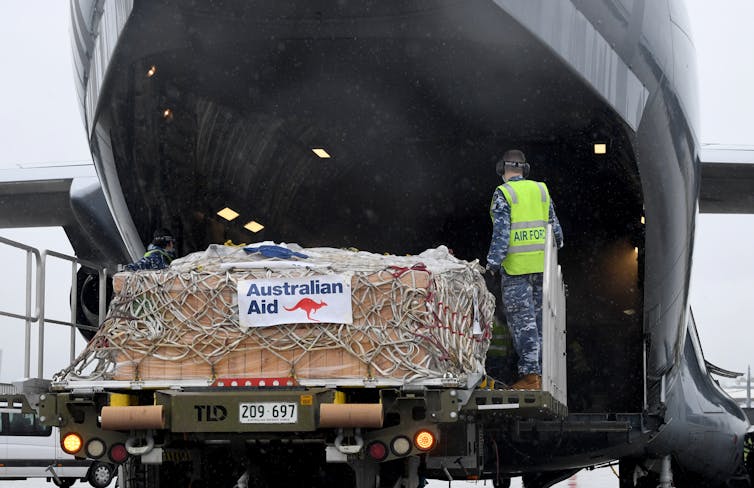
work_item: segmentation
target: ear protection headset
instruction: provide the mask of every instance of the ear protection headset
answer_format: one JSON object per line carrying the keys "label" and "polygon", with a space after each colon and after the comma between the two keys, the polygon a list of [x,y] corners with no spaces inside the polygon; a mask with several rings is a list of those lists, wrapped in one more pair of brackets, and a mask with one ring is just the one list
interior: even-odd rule
{"label": "ear protection headset", "polygon": [[530,170],[530,165],[526,162],[510,161],[506,161],[502,159],[496,163],[496,173],[502,177],[504,173],[506,166],[515,168],[519,168],[523,170],[523,174],[524,178],[528,178]]}
{"label": "ear protection headset", "polygon": [[154,232],[153,237],[152,244],[161,247],[165,247],[171,242],[175,244],[175,239],[172,235],[170,231],[166,229],[159,229]]}

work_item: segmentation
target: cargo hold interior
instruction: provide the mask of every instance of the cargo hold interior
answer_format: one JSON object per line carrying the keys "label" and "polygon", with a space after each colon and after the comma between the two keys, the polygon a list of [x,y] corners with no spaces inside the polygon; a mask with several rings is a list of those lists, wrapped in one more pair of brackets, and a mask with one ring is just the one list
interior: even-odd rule
{"label": "cargo hold interior", "polygon": [[[629,129],[611,108],[551,52],[529,38],[530,34],[490,2],[473,2],[473,8],[448,3],[436,8],[418,8],[423,2],[374,2],[370,16],[354,16],[347,5],[303,12],[291,19],[283,1],[266,7],[231,1],[219,33],[215,16],[191,6],[158,28],[146,21],[169,2],[136,2],[123,49],[117,50],[111,68],[118,72],[107,100],[100,107],[98,122],[112,145],[112,156],[102,155],[104,163],[122,168],[118,174],[130,212],[149,216],[139,232],[146,242],[154,228],[165,225],[178,235],[181,254],[204,249],[211,242],[295,242],[305,246],[353,247],[379,253],[418,253],[431,246],[446,245],[460,258],[485,260],[491,232],[489,200],[500,180],[494,173],[495,163],[507,148],[522,148],[532,166],[531,178],[547,182],[566,238],[560,258],[568,291],[568,403],[571,412],[637,412],[642,410],[643,228],[642,192]],[[239,35],[233,16],[258,15],[258,31]],[[227,206],[241,215],[229,222],[216,214]],[[169,193],[171,204],[153,207],[156,195]],[[265,227],[255,234],[242,226],[253,219]],[[324,148],[331,157],[323,160],[313,153],[312,149]],[[606,154],[594,154],[594,143],[606,143]]]}

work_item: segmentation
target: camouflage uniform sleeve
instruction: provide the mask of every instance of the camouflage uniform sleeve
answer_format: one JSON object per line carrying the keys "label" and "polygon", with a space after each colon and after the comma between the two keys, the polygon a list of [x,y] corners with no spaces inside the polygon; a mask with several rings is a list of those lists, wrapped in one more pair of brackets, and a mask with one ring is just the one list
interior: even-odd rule
{"label": "camouflage uniform sleeve", "polygon": [[149,256],[145,256],[134,262],[126,266],[125,269],[129,271],[146,270],[159,269],[159,258],[152,255]]}
{"label": "camouflage uniform sleeve", "polygon": [[158,270],[163,269],[167,267],[166,261],[164,257],[161,253],[156,253],[150,256],[151,263],[150,261],[150,269]]}
{"label": "camouflage uniform sleeve", "polygon": [[143,257],[138,260],[132,263],[125,266],[124,269],[128,271],[135,271],[145,269],[149,269],[149,257]]}
{"label": "camouflage uniform sleeve", "polygon": [[493,201],[491,210],[493,223],[493,227],[492,236],[487,259],[488,266],[492,266],[496,268],[500,268],[502,261],[506,258],[509,243],[510,233],[510,208],[501,190],[497,189],[493,195]]}
{"label": "camouflage uniform sleeve", "polygon": [[556,240],[558,249],[562,248],[564,244],[562,229],[556,214],[553,202],[551,198],[550,202],[549,213],[549,223],[552,224],[553,230],[554,235]]}
{"label": "camouflage uniform sleeve", "polygon": [[157,252],[146,255],[133,263],[126,265],[124,269],[128,271],[145,270],[158,270],[163,269],[169,266],[169,264],[165,258],[161,253]]}

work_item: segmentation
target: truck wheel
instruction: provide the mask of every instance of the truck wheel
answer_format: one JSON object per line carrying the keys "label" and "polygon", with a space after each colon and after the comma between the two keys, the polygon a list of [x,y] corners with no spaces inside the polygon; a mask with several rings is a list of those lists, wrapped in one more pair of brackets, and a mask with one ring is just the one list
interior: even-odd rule
{"label": "truck wheel", "polygon": [[127,488],[160,488],[158,474],[155,465],[144,465],[135,457],[131,457],[122,465],[123,469],[124,485]]}
{"label": "truck wheel", "polygon": [[95,461],[91,465],[86,478],[90,485],[96,488],[104,488],[110,484],[114,475],[116,470],[115,467],[109,464]]}
{"label": "truck wheel", "polygon": [[213,488],[218,487],[223,488],[232,486],[233,482],[227,482],[223,473],[213,473],[208,480],[191,480],[191,469],[187,470],[185,464],[164,463],[159,465],[155,464],[142,464],[139,458],[135,456],[130,458],[122,465],[123,471],[123,484],[118,485],[127,488],[167,488],[191,486],[195,488]]}
{"label": "truck wheel", "polygon": [[59,481],[54,478],[53,479],[53,483],[57,486],[63,488],[69,488],[75,483],[76,479],[74,478],[59,478]]}

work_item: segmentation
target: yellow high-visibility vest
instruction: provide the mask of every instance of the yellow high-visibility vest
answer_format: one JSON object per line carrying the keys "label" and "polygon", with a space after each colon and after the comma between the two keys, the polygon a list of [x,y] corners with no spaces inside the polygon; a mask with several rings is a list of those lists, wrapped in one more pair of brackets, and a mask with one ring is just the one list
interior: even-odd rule
{"label": "yellow high-visibility vest", "polygon": [[168,264],[172,263],[173,258],[170,254],[165,251],[161,249],[152,249],[145,252],[144,257],[148,257],[157,254],[159,254],[163,256]]}
{"label": "yellow high-visibility vest", "polygon": [[508,182],[498,187],[502,192],[511,210],[511,229],[507,254],[501,265],[509,275],[517,275],[535,273],[542,273],[544,269],[544,255],[546,226],[549,219],[550,196],[546,185],[541,182],[526,180],[518,180]]}

